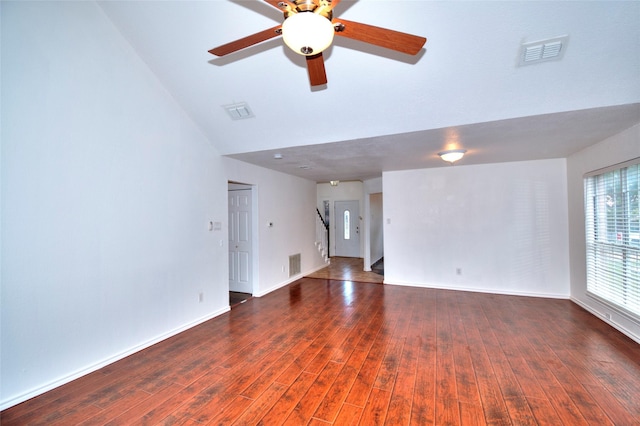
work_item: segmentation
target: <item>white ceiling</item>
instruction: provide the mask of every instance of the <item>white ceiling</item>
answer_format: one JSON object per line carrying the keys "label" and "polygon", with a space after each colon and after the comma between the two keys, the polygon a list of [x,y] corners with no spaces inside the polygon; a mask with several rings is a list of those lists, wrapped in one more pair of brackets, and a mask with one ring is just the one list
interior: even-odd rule
{"label": "white ceiling", "polygon": [[[461,165],[564,157],[640,122],[640,1],[530,1],[518,2],[476,1],[341,1],[333,16],[427,37],[425,48],[415,58],[340,37],[324,54],[328,85],[310,89],[304,58],[288,50],[279,37],[220,59],[209,54],[209,49],[276,25],[284,19],[279,11],[263,1],[150,1],[100,1],[101,7],[138,54],[221,154],[320,182],[331,180],[359,180],[380,176],[382,171],[447,166],[435,153],[451,146],[469,150]],[[564,35],[570,36],[562,60],[518,67],[520,44]],[[246,101],[256,117],[233,122],[222,106]],[[274,160],[274,153],[282,153],[283,160]]]}

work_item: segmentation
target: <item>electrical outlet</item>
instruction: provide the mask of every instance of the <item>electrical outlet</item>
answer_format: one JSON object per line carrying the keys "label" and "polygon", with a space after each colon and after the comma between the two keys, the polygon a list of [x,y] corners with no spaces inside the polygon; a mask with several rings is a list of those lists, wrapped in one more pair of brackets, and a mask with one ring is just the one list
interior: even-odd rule
{"label": "electrical outlet", "polygon": [[462,269],[460,268],[456,268],[456,275],[462,275]]}
{"label": "electrical outlet", "polygon": [[199,303],[202,303],[204,299],[204,295],[203,292],[200,292],[199,295],[199,299],[198,297]]}

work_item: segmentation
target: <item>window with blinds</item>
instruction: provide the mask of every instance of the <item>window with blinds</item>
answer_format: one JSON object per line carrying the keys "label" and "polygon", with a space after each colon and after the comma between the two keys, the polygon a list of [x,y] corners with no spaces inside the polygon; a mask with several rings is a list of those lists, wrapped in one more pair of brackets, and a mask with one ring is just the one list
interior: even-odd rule
{"label": "window with blinds", "polygon": [[620,308],[635,318],[640,320],[640,224],[639,201],[640,158],[611,168],[585,175],[586,252],[587,268],[587,289],[588,293]]}

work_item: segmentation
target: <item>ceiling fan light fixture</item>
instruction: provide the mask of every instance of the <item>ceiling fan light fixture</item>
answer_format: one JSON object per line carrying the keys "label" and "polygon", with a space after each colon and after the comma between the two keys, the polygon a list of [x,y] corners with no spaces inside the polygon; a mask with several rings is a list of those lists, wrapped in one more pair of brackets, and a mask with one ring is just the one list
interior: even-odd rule
{"label": "ceiling fan light fixture", "polygon": [[457,149],[453,150],[449,150],[440,152],[438,154],[442,159],[443,160],[452,164],[456,161],[460,160],[464,155],[467,151],[463,149]]}
{"label": "ceiling fan light fixture", "polygon": [[297,13],[288,17],[282,24],[282,36],[285,44],[295,52],[302,55],[306,56],[319,54],[331,45],[335,31],[333,25],[330,20],[318,14],[308,11]]}

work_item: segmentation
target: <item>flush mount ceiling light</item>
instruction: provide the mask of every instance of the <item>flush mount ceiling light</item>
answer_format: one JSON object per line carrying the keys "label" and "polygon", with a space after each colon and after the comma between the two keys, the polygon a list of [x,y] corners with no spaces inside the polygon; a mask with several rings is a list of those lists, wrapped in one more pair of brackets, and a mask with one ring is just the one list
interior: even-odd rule
{"label": "flush mount ceiling light", "polygon": [[440,152],[438,154],[442,159],[443,160],[452,164],[456,161],[460,160],[464,155],[467,151],[463,149],[456,149],[454,150],[448,150]]}
{"label": "flush mount ceiling light", "polygon": [[323,16],[310,11],[305,11],[289,16],[282,25],[282,36],[285,44],[295,52],[305,56],[318,54],[327,49],[332,43],[335,32],[333,25],[330,20]]}

